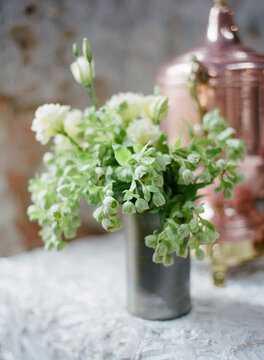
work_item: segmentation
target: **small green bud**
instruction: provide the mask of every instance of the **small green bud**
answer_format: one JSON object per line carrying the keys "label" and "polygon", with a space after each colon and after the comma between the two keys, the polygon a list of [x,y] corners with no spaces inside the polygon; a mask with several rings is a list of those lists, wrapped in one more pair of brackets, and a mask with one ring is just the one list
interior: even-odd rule
{"label": "small green bud", "polygon": [[239,182],[239,184],[244,182],[245,178],[244,174],[238,172],[238,173],[235,174],[235,179],[238,184]]}
{"label": "small green bud", "polygon": [[199,229],[199,224],[198,220],[193,218],[190,222],[189,224],[190,226],[191,231],[194,232],[198,231]]}
{"label": "small green bud", "polygon": [[77,57],[79,56],[79,52],[77,43],[73,43],[72,48],[73,54],[76,58]]}
{"label": "small green bud", "polygon": [[157,252],[154,252],[153,256],[152,257],[153,262],[156,263],[162,263],[163,257],[158,255]]}
{"label": "small green bud", "polygon": [[82,48],[83,54],[86,58],[88,62],[91,62],[92,60],[92,54],[91,50],[90,45],[87,38],[85,38],[84,37],[83,42]]}
{"label": "small green bud", "polygon": [[174,262],[173,257],[173,255],[171,254],[166,254],[165,258],[164,256],[164,262],[163,260],[164,265],[168,267],[168,266],[172,266]]}
{"label": "small green bud", "polygon": [[103,209],[101,205],[100,207],[99,207],[93,212],[93,216],[95,220],[100,221],[102,221],[103,217]]}
{"label": "small green bud", "polygon": [[187,224],[184,224],[180,225],[180,226],[178,230],[178,234],[182,236],[183,237],[185,237],[189,235],[190,231],[189,226]]}
{"label": "small green bud", "polygon": [[138,213],[142,213],[147,210],[149,209],[148,203],[143,199],[139,198],[140,199],[137,199],[135,204],[136,210]]}
{"label": "small green bud", "polygon": [[115,209],[118,207],[118,202],[111,196],[106,196],[103,201],[103,205],[104,204],[106,208],[110,208]]}
{"label": "small green bud", "polygon": [[127,201],[123,204],[122,209],[122,211],[125,215],[125,213],[128,214],[132,214],[136,212],[135,206],[131,201]]}
{"label": "small green bud", "polygon": [[55,204],[56,205],[51,206],[50,211],[54,218],[60,218],[61,216],[60,208],[59,205]]}
{"label": "small green bud", "polygon": [[199,260],[203,260],[204,258],[204,253],[202,249],[196,249],[195,254],[196,258]]}
{"label": "small green bud", "polygon": [[157,243],[157,235],[151,234],[153,235],[149,235],[145,237],[145,243],[147,247],[154,248],[155,250]]}
{"label": "small green bud", "polygon": [[203,182],[209,182],[207,183],[211,182],[211,176],[208,170],[204,170],[199,176],[199,179]]}
{"label": "small green bud", "polygon": [[187,258],[189,252],[188,249],[187,244],[181,244],[177,255],[184,258]]}
{"label": "small green bud", "polygon": [[225,160],[223,159],[219,159],[218,161],[217,159],[216,166],[220,171],[226,170],[225,169],[227,168],[227,164]]}
{"label": "small green bud", "polygon": [[108,218],[104,218],[102,221],[102,225],[105,230],[108,231],[113,231],[115,228],[115,224]]}
{"label": "small green bud", "polygon": [[107,206],[103,205],[103,211],[104,217],[111,217],[117,215],[118,212],[117,209],[110,206]]}
{"label": "small green bud", "polygon": [[67,244],[67,243],[63,241],[59,241],[55,243],[56,250],[59,251],[63,250]]}
{"label": "small green bud", "polygon": [[183,171],[182,178],[184,182],[184,184],[188,185],[189,184],[193,182],[195,178],[194,177],[193,172],[188,169],[187,169]]}
{"label": "small green bud", "polygon": [[233,193],[232,189],[231,189],[228,187],[224,189],[224,198],[227,199],[232,199],[233,197]]}
{"label": "small green bud", "polygon": [[156,250],[157,254],[160,256],[165,256],[167,253],[168,249],[165,243],[163,242],[162,242],[158,244]]}
{"label": "small green bud", "polygon": [[46,152],[43,157],[43,161],[45,163],[43,164],[50,165],[55,163],[55,159],[54,154],[53,154],[50,152]]}
{"label": "small green bud", "polygon": [[102,167],[96,167],[95,169],[95,173],[98,179],[103,176],[105,175],[104,171]]}
{"label": "small green bud", "polygon": [[154,193],[153,197],[153,201],[156,206],[159,207],[165,204],[165,199],[163,195],[159,192],[155,193]]}

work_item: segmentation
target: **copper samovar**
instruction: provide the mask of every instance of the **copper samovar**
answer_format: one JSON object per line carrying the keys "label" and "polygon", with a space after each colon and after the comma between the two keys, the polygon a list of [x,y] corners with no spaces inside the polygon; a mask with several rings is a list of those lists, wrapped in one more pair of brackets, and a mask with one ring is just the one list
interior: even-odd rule
{"label": "copper samovar", "polygon": [[214,222],[220,235],[219,240],[213,245],[207,246],[206,251],[212,267],[213,276],[215,285],[223,286],[228,267],[237,265],[253,258],[264,252],[264,56],[252,50],[241,43],[238,36],[238,28],[233,21],[233,13],[226,5],[226,1],[216,1],[210,12],[206,35],[202,45],[181,56],[177,57],[159,71],[157,81],[162,93],[169,97],[171,106],[168,116],[164,123],[164,129],[167,133],[171,144],[177,139],[181,130],[183,141],[188,140],[183,119],[195,124],[199,122],[205,112],[217,107],[230,125],[235,128],[239,137],[243,138],[247,149],[246,161],[240,165],[246,179],[245,182],[237,187],[234,198],[227,201],[211,190],[206,198],[206,217]]}

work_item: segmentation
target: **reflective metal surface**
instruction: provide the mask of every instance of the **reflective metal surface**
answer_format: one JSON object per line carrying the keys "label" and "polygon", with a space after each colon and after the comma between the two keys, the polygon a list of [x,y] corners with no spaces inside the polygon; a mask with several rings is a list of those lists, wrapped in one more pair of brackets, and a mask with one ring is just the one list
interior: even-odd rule
{"label": "reflective metal surface", "polygon": [[167,267],[161,264],[156,264],[152,262],[153,249],[146,248],[144,239],[146,235],[150,235],[159,225],[159,220],[157,215],[146,213],[140,214],[128,215],[124,217],[126,236],[127,270],[127,304],[129,312],[140,317],[151,320],[163,320],[176,318],[187,313],[190,309],[190,258],[185,259],[174,256],[174,265]]}
{"label": "reflective metal surface", "polygon": [[[208,111],[217,107],[228,122],[237,132],[237,136],[243,138],[247,149],[247,155],[241,169],[245,176],[245,182],[236,188],[234,199],[226,201],[221,194],[215,194],[213,186],[207,193],[207,218],[216,224],[217,231],[221,234],[218,242],[222,252],[226,255],[217,258],[212,256],[212,267],[215,268],[220,264],[223,268],[263,253],[264,237],[264,80],[264,55],[256,52],[244,45],[240,40],[238,34],[238,29],[233,20],[233,13],[222,1],[218,1],[218,5],[213,6],[210,11],[207,30],[203,44],[181,56],[176,57],[168,64],[162,67],[157,77],[157,82],[161,89],[161,92],[169,97],[171,106],[168,116],[164,124],[164,130],[168,133],[169,142],[173,143],[178,137],[181,130],[183,142],[187,143],[189,139],[182,118],[194,125],[199,122],[199,117],[187,87],[187,80],[192,67],[191,59],[195,56],[208,71],[209,79],[207,84],[199,84],[196,89],[201,111]],[[248,246],[243,246],[247,241],[253,243]],[[246,252],[239,249],[247,249],[248,255],[244,256]],[[235,245],[229,246],[231,242]],[[210,249],[209,253],[214,254]]]}

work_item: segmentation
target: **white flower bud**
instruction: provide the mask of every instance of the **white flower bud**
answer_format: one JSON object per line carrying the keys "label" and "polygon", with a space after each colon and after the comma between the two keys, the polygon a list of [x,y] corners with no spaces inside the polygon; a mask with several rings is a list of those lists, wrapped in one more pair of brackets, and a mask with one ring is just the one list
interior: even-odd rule
{"label": "white flower bud", "polygon": [[142,112],[144,116],[150,118],[154,121],[156,120],[158,124],[159,123],[164,119],[168,112],[168,98],[164,96],[159,96],[151,95],[149,96],[144,97],[142,105]]}
{"label": "white flower bud", "polygon": [[194,180],[195,179],[193,174],[191,170],[187,169],[183,171],[182,177],[185,184],[187,185],[193,182]]}
{"label": "white flower bud", "polygon": [[103,201],[103,203],[107,208],[111,208],[116,209],[118,206],[118,202],[111,196],[106,196]]}
{"label": "white flower bud", "polygon": [[95,77],[94,64],[93,60],[91,63],[91,67],[92,71],[90,71],[90,68],[88,60],[83,56],[79,56],[76,61],[74,61],[71,65],[71,70],[73,75],[75,79],[78,83],[82,83],[86,85],[88,85],[91,83],[91,79]]}

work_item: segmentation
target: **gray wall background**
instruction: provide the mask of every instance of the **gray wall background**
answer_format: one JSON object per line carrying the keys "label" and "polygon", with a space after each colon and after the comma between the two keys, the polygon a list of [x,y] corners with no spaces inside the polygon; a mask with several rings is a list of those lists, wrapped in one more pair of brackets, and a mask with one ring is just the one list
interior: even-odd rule
{"label": "gray wall background", "polygon": [[[69,69],[69,65],[73,59],[71,48],[72,42],[81,40],[84,36],[88,36],[94,53],[99,91],[105,96],[121,90],[143,91],[148,92],[152,91],[153,81],[158,67],[175,55],[183,52],[201,41],[206,25],[209,10],[213,2],[212,0],[38,0],[0,0],[0,35],[1,39],[0,56],[0,92],[14,98],[22,106],[59,100],[86,106],[82,90],[72,79]],[[264,53],[264,0],[230,0],[229,5],[234,10],[241,37],[250,46]]]}

